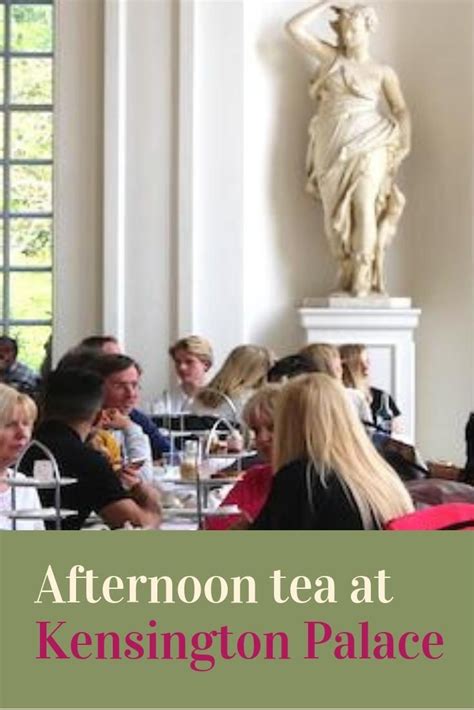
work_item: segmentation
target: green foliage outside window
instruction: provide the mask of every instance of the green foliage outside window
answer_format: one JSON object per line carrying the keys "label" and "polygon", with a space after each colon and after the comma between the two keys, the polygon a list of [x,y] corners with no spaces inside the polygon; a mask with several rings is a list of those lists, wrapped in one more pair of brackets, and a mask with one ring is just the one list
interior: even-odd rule
{"label": "green foliage outside window", "polygon": [[[53,53],[53,4],[17,3],[13,1],[9,6],[10,43],[6,47],[5,18],[5,3],[0,4],[0,103],[5,107],[0,113],[0,160],[5,160],[5,167],[0,166],[0,209],[9,211],[0,224],[0,317],[21,322],[9,325],[8,331],[19,343],[19,359],[38,369],[44,357],[44,346],[51,334],[51,325],[22,325],[21,321],[50,321],[52,317],[52,164],[35,164],[35,161],[53,161],[53,121],[52,110],[53,81],[52,77],[53,59],[46,56],[15,56],[19,53]],[[4,80],[5,62],[9,74],[10,96],[4,96]],[[9,150],[6,154],[5,112],[8,112]],[[4,282],[8,292],[8,314],[4,312],[3,291]],[[8,220],[9,244],[4,243],[5,218]],[[39,268],[47,271],[27,271]],[[8,196],[3,190],[8,186]],[[4,181],[4,169],[8,180]],[[5,271],[6,262],[10,268]]]}

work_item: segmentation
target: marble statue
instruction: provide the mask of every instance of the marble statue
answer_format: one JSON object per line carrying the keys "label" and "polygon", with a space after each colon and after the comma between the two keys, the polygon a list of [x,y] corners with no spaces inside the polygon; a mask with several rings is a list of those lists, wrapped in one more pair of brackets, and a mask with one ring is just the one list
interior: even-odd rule
{"label": "marble statue", "polygon": [[330,24],[337,35],[337,44],[333,45],[315,36],[309,29],[309,24],[331,5],[323,0],[299,13],[287,23],[286,28],[292,38],[305,52],[319,61],[319,68],[310,85],[310,96],[316,101],[316,111],[310,123],[307,156],[307,190],[322,201],[326,234],[339,267],[337,291],[363,298],[372,294],[386,294],[384,276],[384,258],[386,249],[393,237],[406,200],[395,183],[395,177],[400,164],[410,151],[410,119],[396,73],[389,67],[373,60],[369,53],[369,35],[375,28],[377,20],[374,9],[361,5],[331,7],[336,16]]}

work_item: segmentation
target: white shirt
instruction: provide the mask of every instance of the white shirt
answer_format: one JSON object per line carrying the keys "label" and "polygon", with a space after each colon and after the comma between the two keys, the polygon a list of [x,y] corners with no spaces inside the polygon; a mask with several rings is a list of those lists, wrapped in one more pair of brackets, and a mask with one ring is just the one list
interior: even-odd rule
{"label": "white shirt", "polygon": [[178,414],[190,412],[193,401],[193,397],[189,395],[179,386],[169,391],[164,391],[161,396],[157,400],[153,402],[152,408],[155,415],[168,414]]}
{"label": "white shirt", "polygon": [[[32,487],[17,487],[15,490],[15,510],[21,510],[42,509],[37,490]],[[0,492],[0,530],[13,530],[12,520],[5,515],[4,512],[13,508],[12,499],[12,489],[10,486],[4,491]],[[44,530],[44,522],[41,520],[17,520],[16,525],[16,530]],[[25,478],[24,474],[16,473],[17,478]],[[9,469],[7,475],[12,475],[13,471]]]}
{"label": "white shirt", "polygon": [[151,446],[149,438],[138,424],[131,421],[125,429],[110,429],[111,432],[121,448],[121,452],[125,462],[144,459],[144,463],[139,470],[139,474],[142,481],[150,483],[153,479],[153,464]]}
{"label": "white shirt", "polygon": [[372,422],[372,414],[368,403],[364,395],[364,393],[359,390],[354,388],[346,387],[345,390],[348,398],[355,409],[360,419],[363,423]]}

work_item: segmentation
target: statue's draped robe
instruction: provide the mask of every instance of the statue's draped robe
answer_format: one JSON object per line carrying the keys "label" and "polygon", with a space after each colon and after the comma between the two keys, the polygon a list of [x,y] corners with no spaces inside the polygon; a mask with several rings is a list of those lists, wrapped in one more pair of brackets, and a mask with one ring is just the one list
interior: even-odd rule
{"label": "statue's draped robe", "polygon": [[[323,200],[325,229],[334,255],[340,260],[357,254],[351,239],[353,229],[351,203],[354,192],[363,176],[376,181],[377,200],[374,206],[379,233],[385,241],[393,235],[404,204],[404,199],[394,182],[393,157],[399,145],[399,129],[394,120],[383,115],[378,109],[380,85],[362,69],[350,64],[339,55],[330,67],[322,68],[311,84],[310,95],[317,100],[317,110],[309,125],[309,142],[307,154],[307,191]],[[380,160],[386,168],[380,171]]]}

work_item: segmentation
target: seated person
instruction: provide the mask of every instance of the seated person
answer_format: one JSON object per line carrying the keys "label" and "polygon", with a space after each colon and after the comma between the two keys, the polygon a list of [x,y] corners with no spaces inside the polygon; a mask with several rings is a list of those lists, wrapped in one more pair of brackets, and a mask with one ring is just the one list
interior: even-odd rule
{"label": "seated person", "polygon": [[122,350],[116,336],[104,335],[106,336],[88,336],[81,341],[77,347],[80,349],[85,349],[104,354],[122,354]]}
{"label": "seated person", "polygon": [[[43,420],[36,432],[36,438],[51,450],[56,459],[62,476],[76,478],[78,483],[61,488],[61,507],[79,511],[76,516],[65,518],[62,522],[63,529],[80,529],[92,511],[98,513],[111,528],[122,527],[127,521],[135,526],[159,527],[160,511],[157,492],[140,479],[133,467],[125,467],[116,474],[104,456],[87,445],[86,441],[101,409],[103,400],[103,383],[101,377],[91,372],[66,368],[52,372],[47,380],[43,404],[44,412]],[[32,447],[24,457],[25,471],[33,472],[35,460],[44,460],[44,454],[40,449]],[[43,505],[52,505],[52,491],[41,491]]]}
{"label": "seated person", "polygon": [[343,371],[343,383],[348,388],[353,388],[362,392],[370,407],[371,421],[374,426],[388,434],[401,434],[403,429],[400,410],[389,393],[370,385],[370,366],[368,353],[366,347],[361,344],[349,344],[340,346],[340,353]]}
{"label": "seated person", "polygon": [[273,438],[273,423],[274,413],[281,390],[279,384],[266,384],[256,392],[247,403],[243,412],[244,423],[255,433],[255,446],[260,458],[263,463],[254,465],[245,472],[222,501],[221,506],[238,505],[241,513],[225,517],[211,516],[206,520],[206,529],[221,530],[232,528],[244,528],[258,516],[270,492],[272,481],[272,472],[271,461]]}
{"label": "seated person", "polygon": [[193,405],[193,412],[199,415],[207,415],[229,419],[233,421],[240,421],[243,408],[246,402],[257,389],[267,381],[267,375],[272,363],[272,357],[267,348],[253,345],[242,345],[233,349],[227,357],[220,369],[205,388],[196,396]]}
{"label": "seated person", "polygon": [[276,361],[270,369],[268,373],[268,381],[274,383],[283,383],[295,376],[308,373],[315,371],[314,365],[310,359],[300,352],[299,353],[286,356]]}
{"label": "seated person", "polygon": [[290,381],[283,388],[275,416],[273,464],[276,472],[267,502],[251,527],[253,529],[370,529],[381,527],[390,520],[413,511],[413,504],[407,491],[396,474],[377,453],[349,402],[340,383],[328,375],[319,373],[300,376]]}
{"label": "seated person", "polygon": [[459,482],[444,479],[430,478],[426,478],[428,479],[408,481],[405,484],[417,509],[449,503],[467,503],[474,504],[474,487]]}
{"label": "seated person", "polygon": [[[105,407],[119,410],[130,418],[129,430],[130,436],[126,438],[129,444],[133,433],[134,443],[131,451],[127,449],[123,452],[128,461],[132,458],[146,458],[145,468],[141,471],[148,480],[152,474],[152,460],[159,460],[170,449],[169,440],[161,434],[158,428],[149,417],[135,407],[138,402],[139,383],[141,371],[138,365],[133,359],[121,354],[101,354],[89,348],[73,348],[65,354],[58,364],[58,369],[68,368],[72,367],[92,371],[100,375],[104,380]],[[151,458],[148,452],[148,442],[142,438],[141,450],[137,451],[135,447],[139,446],[138,442],[140,430],[136,427],[132,430],[131,423],[136,424],[148,436],[151,449]]]}
{"label": "seated person", "polygon": [[[6,478],[14,472],[10,467],[15,463],[30,440],[33,426],[37,412],[35,403],[26,395],[4,384],[0,384],[0,530],[13,530],[12,520],[3,513],[13,508],[13,491]],[[14,495],[14,510],[32,510],[42,508],[36,488],[28,487],[16,487]],[[44,530],[44,524],[42,520],[16,520],[16,530]],[[25,478],[24,474],[17,472],[16,477]]]}
{"label": "seated person", "polygon": [[[339,349],[335,346],[330,344],[316,343],[305,346],[299,353],[311,361],[314,367],[314,371],[328,374],[343,383],[343,369]],[[363,423],[367,423],[372,421],[371,411],[368,402],[363,393],[358,389],[346,386],[345,391],[346,395]]]}
{"label": "seated person", "polygon": [[118,437],[122,444],[124,459],[129,460],[137,460],[144,459],[144,463],[140,470],[142,476],[148,480],[152,479],[152,459],[161,459],[164,453],[169,451],[169,440],[163,436],[149,417],[137,409],[141,370],[134,360],[125,355],[104,355],[98,358],[95,365],[95,369],[104,379],[104,405],[106,409],[118,410],[124,417],[116,416],[111,424],[112,428],[121,433]]}
{"label": "seated person", "polygon": [[16,340],[4,335],[0,337],[0,381],[20,391],[31,395],[36,394],[39,386],[39,376],[26,365],[17,360],[18,350],[18,345]]}
{"label": "seated person", "polygon": [[463,482],[474,485],[474,413],[471,413],[465,428],[466,452],[466,462],[462,477]]}
{"label": "seated person", "polygon": [[154,405],[158,413],[171,414],[177,414],[190,411],[195,396],[205,385],[206,375],[213,363],[213,353],[210,343],[200,336],[192,335],[179,340],[170,347],[169,353],[173,360],[175,369],[179,382],[178,386],[170,391],[165,391]]}

